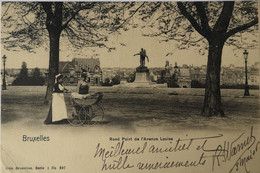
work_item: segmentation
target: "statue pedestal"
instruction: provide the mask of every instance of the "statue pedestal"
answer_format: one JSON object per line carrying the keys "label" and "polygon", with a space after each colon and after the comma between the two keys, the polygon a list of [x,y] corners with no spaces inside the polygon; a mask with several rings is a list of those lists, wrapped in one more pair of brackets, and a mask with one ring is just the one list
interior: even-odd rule
{"label": "statue pedestal", "polygon": [[167,86],[168,85],[157,84],[153,82],[150,81],[150,77],[149,70],[147,67],[143,66],[140,66],[136,68],[135,81],[132,83],[127,83],[113,86],[113,87],[124,88],[166,88]]}
{"label": "statue pedestal", "polygon": [[135,79],[134,83],[149,83],[151,82],[150,79],[149,69],[147,67],[143,66],[144,67],[137,67],[136,70]]}
{"label": "statue pedestal", "polygon": [[149,83],[150,82],[149,77],[149,73],[145,72],[136,72],[135,76],[135,80],[134,83]]}

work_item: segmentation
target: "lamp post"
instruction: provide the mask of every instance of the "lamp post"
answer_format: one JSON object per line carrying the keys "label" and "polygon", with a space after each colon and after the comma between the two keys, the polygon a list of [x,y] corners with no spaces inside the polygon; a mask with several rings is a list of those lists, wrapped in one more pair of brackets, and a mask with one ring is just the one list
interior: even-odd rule
{"label": "lamp post", "polygon": [[2,58],[3,58],[3,62],[4,70],[3,74],[4,72],[3,77],[3,81],[2,90],[6,90],[7,88],[6,87],[6,83],[5,74],[6,76],[5,71],[5,66],[6,60],[7,58],[5,54]]}
{"label": "lamp post", "polygon": [[243,53],[245,61],[245,87],[244,96],[250,96],[249,91],[248,81],[247,74],[247,65],[248,53],[246,49]]}

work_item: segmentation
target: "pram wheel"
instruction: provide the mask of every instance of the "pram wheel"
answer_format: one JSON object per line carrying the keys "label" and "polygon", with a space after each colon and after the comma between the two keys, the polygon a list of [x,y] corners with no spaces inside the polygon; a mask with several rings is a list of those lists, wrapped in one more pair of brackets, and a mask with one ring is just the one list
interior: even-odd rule
{"label": "pram wheel", "polygon": [[89,108],[81,107],[78,111],[77,109],[77,115],[79,120],[83,125],[86,121],[88,116],[88,112],[89,111],[85,110]]}
{"label": "pram wheel", "polygon": [[[78,116],[74,116],[75,117],[69,118],[67,119],[69,123],[73,126],[82,126],[82,122],[78,119]],[[72,115],[73,116],[73,115]]]}
{"label": "pram wheel", "polygon": [[85,124],[86,120],[89,119],[89,108],[87,107],[79,107],[75,110],[76,111],[72,113],[72,118],[67,120],[69,121],[69,123],[74,126],[80,126],[84,124]]}
{"label": "pram wheel", "polygon": [[97,104],[91,105],[89,110],[89,114],[90,118],[91,119],[87,120],[87,124],[90,125],[94,125],[98,123],[102,122],[104,115],[104,113],[102,105],[101,106],[98,102]]}
{"label": "pram wheel", "polygon": [[102,93],[98,93],[86,95],[82,95],[75,93],[73,94],[71,94],[71,105],[73,105],[73,109],[72,117],[68,119],[69,123],[74,126],[90,125],[94,125],[101,122],[102,121],[104,116],[104,112],[100,101],[102,100],[103,95]]}

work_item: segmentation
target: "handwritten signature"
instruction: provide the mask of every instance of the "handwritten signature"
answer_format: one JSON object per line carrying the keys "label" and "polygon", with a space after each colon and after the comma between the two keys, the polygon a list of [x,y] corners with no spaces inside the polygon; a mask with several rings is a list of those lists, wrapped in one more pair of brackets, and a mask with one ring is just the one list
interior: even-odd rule
{"label": "handwritten signature", "polygon": [[216,163],[219,167],[221,164],[219,163],[223,162],[227,162],[232,160],[235,156],[239,156],[238,158],[233,165],[229,172],[230,173],[231,173],[235,170],[238,171],[240,167],[244,167],[246,173],[250,173],[249,172],[246,165],[248,161],[252,160],[257,151],[259,142],[253,134],[253,128],[252,126],[250,133],[250,134],[246,135],[245,133],[241,133],[236,139],[231,142],[227,141],[224,141],[222,145],[218,145],[215,149],[207,149],[206,145],[207,141],[205,141],[205,143],[202,148],[202,150],[206,153],[211,152],[215,153],[211,156],[207,156],[213,158],[212,169],[213,171]]}

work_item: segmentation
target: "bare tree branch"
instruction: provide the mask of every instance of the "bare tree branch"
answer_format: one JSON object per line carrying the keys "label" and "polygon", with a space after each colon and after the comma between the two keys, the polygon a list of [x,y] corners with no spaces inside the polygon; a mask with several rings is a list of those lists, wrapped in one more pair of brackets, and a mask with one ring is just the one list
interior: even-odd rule
{"label": "bare tree branch", "polygon": [[43,8],[47,15],[53,15],[53,13],[51,9],[52,2],[40,2]]}
{"label": "bare tree branch", "polygon": [[12,4],[13,3],[10,3],[7,8],[3,14],[1,18],[1,22],[2,21],[4,17],[7,13],[9,9]]}
{"label": "bare tree branch", "polygon": [[227,31],[230,21],[231,17],[232,17],[234,6],[235,1],[225,1],[220,15],[214,27],[213,28],[213,32],[225,33]]}
{"label": "bare tree branch", "polygon": [[245,30],[257,24],[258,22],[258,18],[256,18],[256,19],[252,21],[241,26],[235,28],[229,31],[225,34],[225,39],[227,39],[231,36],[237,33],[238,32]]}
{"label": "bare tree branch", "polygon": [[130,16],[124,20],[125,21],[121,23],[117,28],[120,28],[121,27],[131,18],[138,12],[140,8],[144,6],[145,2],[143,2]]}
{"label": "bare tree branch", "polygon": [[199,33],[203,36],[205,37],[207,36],[205,32],[205,31],[202,30],[202,29],[196,21],[187,11],[184,5],[183,6],[183,2],[177,2],[178,7],[180,11],[189,21],[198,33]]}
{"label": "bare tree branch", "polygon": [[201,26],[202,24],[203,29],[205,29],[207,33],[211,32],[211,28],[209,26],[208,22],[208,18],[205,11],[205,8],[202,2],[194,2],[195,5],[201,21]]}
{"label": "bare tree branch", "polygon": [[90,5],[83,6],[81,7],[72,14],[71,16],[65,23],[62,27],[62,29],[66,28],[69,22],[74,19],[77,14],[81,11],[86,9],[90,9],[94,7],[95,3],[91,3]]}
{"label": "bare tree branch", "polygon": [[22,18],[23,17],[29,14],[33,9],[39,5],[39,3],[36,3],[35,5],[31,7],[28,11],[25,12],[27,13],[22,14]]}

